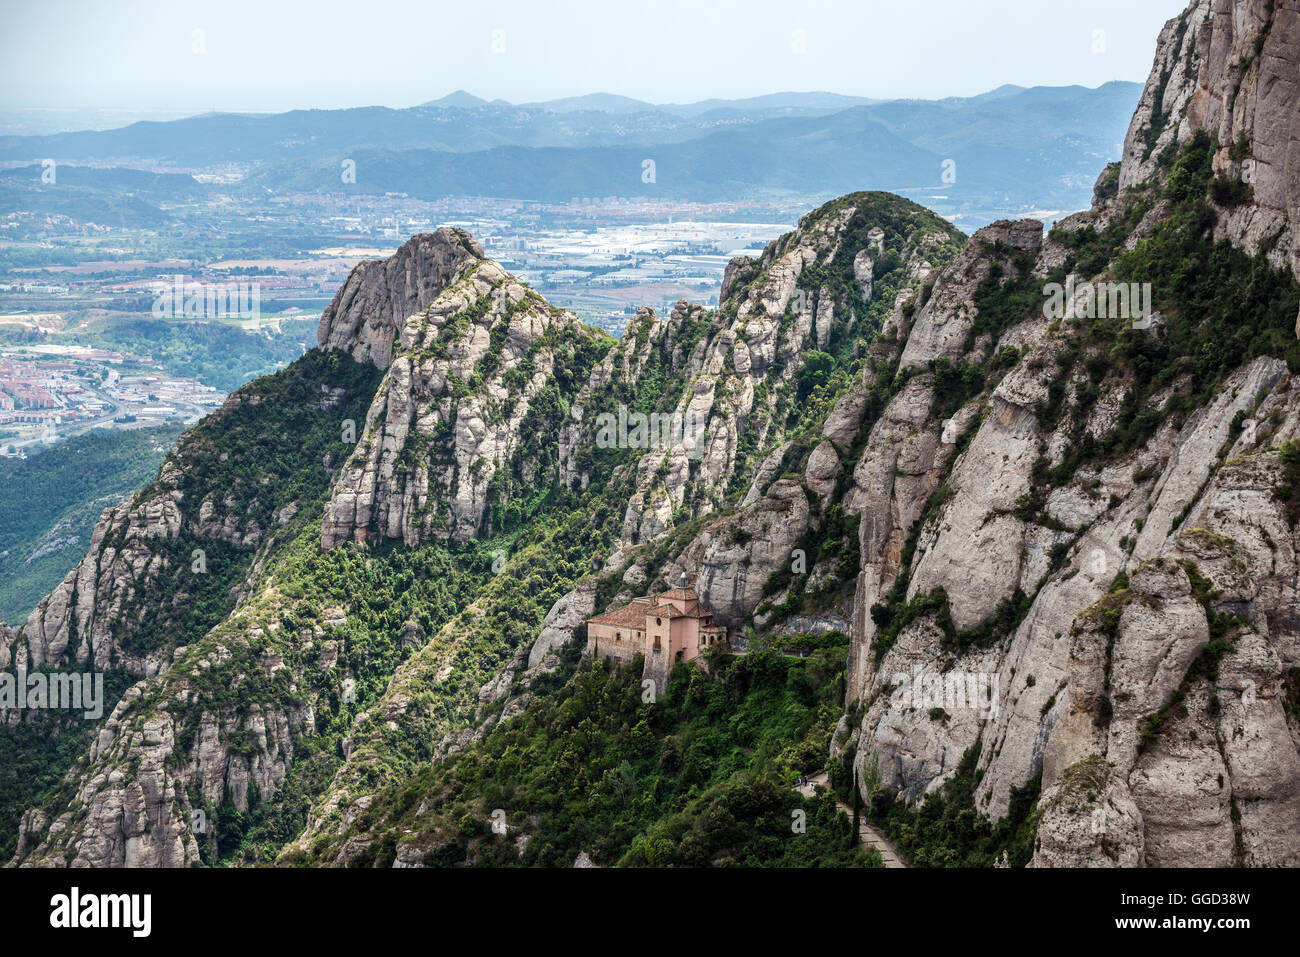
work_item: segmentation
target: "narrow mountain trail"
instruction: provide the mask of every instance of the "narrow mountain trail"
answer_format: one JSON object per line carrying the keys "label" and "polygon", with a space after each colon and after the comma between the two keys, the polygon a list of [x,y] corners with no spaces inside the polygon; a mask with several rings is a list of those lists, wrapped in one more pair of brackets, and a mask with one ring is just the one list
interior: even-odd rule
{"label": "narrow mountain trail", "polygon": [[[893,844],[876,828],[864,818],[859,818],[859,841],[862,845],[875,848],[879,853],[885,868],[907,868]],[[815,796],[815,787],[829,788],[827,773],[823,771],[808,777],[808,784],[795,785],[795,789],[805,796],[811,798]],[[853,813],[851,808],[837,800],[837,808],[852,820]]]}

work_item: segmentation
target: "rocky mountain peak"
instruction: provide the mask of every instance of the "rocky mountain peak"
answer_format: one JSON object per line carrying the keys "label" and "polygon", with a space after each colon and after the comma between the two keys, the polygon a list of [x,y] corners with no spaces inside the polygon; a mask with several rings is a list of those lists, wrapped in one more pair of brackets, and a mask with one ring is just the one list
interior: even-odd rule
{"label": "rocky mountain peak", "polygon": [[485,259],[483,248],[468,232],[450,227],[442,227],[431,233],[417,234],[404,243],[393,255],[383,260],[368,260],[358,264],[322,315],[317,334],[318,348],[345,351],[359,361],[370,361],[380,368],[386,368],[392,359],[394,342],[406,318],[429,305],[448,284],[470,266]]}
{"label": "rocky mountain peak", "polygon": [[1213,198],[1220,212],[1217,234],[1252,253],[1265,249],[1274,263],[1288,266],[1300,277],[1300,6],[1294,0],[1194,0],[1182,14],[1168,22],[1160,33],[1154,64],[1127,134],[1119,176],[1120,189],[1131,189],[1165,170],[1174,151],[1201,131],[1211,136],[1216,146],[1212,165],[1217,178]]}
{"label": "rocky mountain peak", "polygon": [[[525,485],[552,480],[538,471],[541,442],[533,403],[546,391],[545,402],[568,401],[609,337],[580,323],[574,315],[555,308],[497,264],[473,252],[482,248],[465,233],[427,242],[419,236],[375,270],[381,295],[404,287],[407,304],[429,294],[440,278],[452,274],[421,308],[410,311],[396,327],[383,323],[389,351],[386,372],[367,415],[365,425],[335,487],[322,527],[322,545],[327,549],[349,539],[361,542],[398,537],[410,545],[433,538],[467,541],[482,531],[490,499],[504,506],[514,482]],[[392,279],[414,270],[421,281],[392,284]],[[377,349],[369,355],[378,364]]]}

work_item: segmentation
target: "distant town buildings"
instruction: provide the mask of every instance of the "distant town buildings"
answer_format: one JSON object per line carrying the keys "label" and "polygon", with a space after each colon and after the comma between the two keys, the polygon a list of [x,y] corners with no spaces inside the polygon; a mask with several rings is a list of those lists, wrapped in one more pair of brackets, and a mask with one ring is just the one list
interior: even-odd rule
{"label": "distant town buildings", "polygon": [[[103,349],[45,344],[27,347],[13,347],[0,353],[0,446],[14,446],[13,454],[20,454],[22,446],[38,442],[46,443],[90,428],[178,419],[192,422],[221,405],[226,394],[191,378],[173,377],[151,369],[152,357]],[[119,367],[139,368],[139,372],[120,374]]]}

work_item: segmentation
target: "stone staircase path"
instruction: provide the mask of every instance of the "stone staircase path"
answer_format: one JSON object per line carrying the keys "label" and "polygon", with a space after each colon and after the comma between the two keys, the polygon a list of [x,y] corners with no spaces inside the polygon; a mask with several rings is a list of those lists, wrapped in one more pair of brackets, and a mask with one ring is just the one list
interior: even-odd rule
{"label": "stone staircase path", "polygon": [[[879,853],[886,868],[906,868],[907,866],[902,860],[895,847],[876,827],[860,815],[859,824],[859,841],[864,846],[874,847]],[[794,786],[805,797],[811,798],[815,796],[814,786],[828,788],[828,775],[823,771],[808,777],[809,784]],[[853,813],[851,808],[837,800],[837,808],[851,820]]]}

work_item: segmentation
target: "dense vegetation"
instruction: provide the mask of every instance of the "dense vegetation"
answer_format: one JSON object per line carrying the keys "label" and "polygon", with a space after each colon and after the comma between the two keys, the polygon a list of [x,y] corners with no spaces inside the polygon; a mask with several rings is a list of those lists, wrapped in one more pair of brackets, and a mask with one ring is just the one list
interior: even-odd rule
{"label": "dense vegetation", "polygon": [[[312,351],[283,371],[262,378],[240,391],[226,408],[185,432],[161,477],[136,494],[136,503],[173,490],[179,491],[186,520],[178,536],[154,540],[150,548],[166,559],[156,573],[140,581],[113,626],[122,648],[139,653],[178,644],[203,634],[226,616],[235,604],[232,588],[246,576],[256,550],[277,527],[287,507],[318,516],[333,472],[352,448],[345,440],[344,420],[362,423],[380,371],[341,354]],[[195,530],[204,503],[234,523],[234,534],[223,540]],[[125,541],[125,530],[119,528],[105,537],[106,547],[120,547]]]}
{"label": "dense vegetation", "polygon": [[164,456],[182,432],[182,426],[168,425],[130,431],[96,431],[70,439],[27,459],[0,459],[0,486],[6,491],[0,498],[0,619],[16,625],[23,621],[39,600],[53,589],[86,550],[93,526],[103,508],[117,503],[154,477]]}
{"label": "dense vegetation", "polygon": [[[134,707],[167,709],[182,729],[173,761],[184,763],[205,715],[223,715],[223,742],[239,757],[257,753],[244,722],[258,711],[312,715],[295,733],[289,777],[272,801],[252,788],[214,805],[195,790],[187,797],[215,823],[201,844],[204,863],[330,863],[348,849],[352,863],[386,865],[415,852],[428,864],[569,866],[583,852],[605,865],[853,865],[870,863],[830,796],[806,803],[789,787],[797,773],[821,767],[843,702],[845,639],[808,640],[799,659],[753,634],[749,655],[680,666],[659,701],[644,697],[639,668],[578,661],[582,632],[565,648],[559,670],[532,680],[514,674],[510,697],[485,698],[485,685],[533,641],[550,606],[606,558],[633,490],[628,450],[585,448],[581,465],[592,481],[582,492],[552,482],[559,425],[607,340],[593,336],[546,344],[560,357],[556,380],[536,395],[517,455],[493,482],[482,538],[473,543],[319,547],[319,517],[331,471],[350,450],[338,439],[343,417],[360,423],[379,373],[338,356],[315,353],[250,388],[238,406],[187,434],[176,454],[186,510],[209,498],[242,529],[280,536],[251,596],[235,610],[256,546],[200,539],[190,530],[155,547],[166,567],[139,588],[125,615],[140,622],[120,638],[134,652],[193,642],[179,666]],[[1291,327],[1300,302],[1293,278],[1210,237],[1216,202],[1239,198],[1209,175],[1210,140],[1200,136],[1170,160],[1163,191],[1137,194],[1104,231],[1056,232],[1071,254],[1049,281],[1071,272],[1152,284],[1164,321],[1152,333],[1120,320],[1069,320],[1052,330],[1061,372],[1039,417],[1050,426],[1071,417],[1073,442],[1060,463],[1041,462],[1034,475],[1038,496],[1016,510],[1027,521],[1041,521],[1043,491],[1070,478],[1079,463],[1131,450],[1167,418],[1193,410],[1242,361],[1295,348]],[[780,441],[791,441],[777,474],[798,478],[834,401],[860,381],[869,345],[909,276],[905,265],[919,234],[934,226],[896,198],[866,193],[834,261],[806,269],[799,290],[835,298],[835,324],[823,349],[806,351],[793,375],[769,377],[739,435],[738,478],[707,515],[680,509],[668,534],[639,550],[637,561],[653,579],[702,527],[735,511],[757,456]],[[994,826],[976,808],[978,745],[941,789],[910,807],[869,781],[870,813],[914,864],[937,866],[1023,865],[1032,853],[1038,780],[1013,793],[1010,814]],[[850,460],[889,401],[915,376],[930,376],[935,414],[946,416],[983,397],[1020,358],[1015,350],[994,351],[1000,334],[1042,309],[1042,283],[1023,252],[991,246],[992,270],[979,292],[971,361],[902,369],[887,357],[894,340],[879,343],[857,447],[840,451]],[[649,348],[648,372],[633,384],[616,377],[589,405],[649,412],[673,409],[691,382],[684,360],[736,307],[730,299],[717,312],[679,316],[671,335],[650,344],[651,323],[643,319],[626,346]],[[763,614],[779,617],[842,597],[857,565],[858,522],[835,503],[805,539],[806,570],[774,575]],[[995,644],[1019,624],[1034,597],[1018,591],[977,628],[956,630],[942,589],[907,599],[907,573],[870,613],[880,629],[877,656],[920,617],[937,623],[950,654]],[[1113,432],[1087,436],[1081,425],[1109,376],[1134,384]],[[880,222],[887,226],[869,303],[852,275],[852,258]],[[483,363],[455,394],[477,389],[498,369],[505,334],[497,327]],[[923,527],[952,493],[942,485],[928,503],[900,559],[909,568]],[[937,270],[955,254],[961,239],[944,224],[926,255]],[[1162,198],[1171,215],[1126,248],[1141,218]],[[415,439],[410,466],[448,451],[436,434]],[[804,594],[807,571],[829,560],[833,574],[821,594]],[[488,719],[483,738],[447,757],[447,741]],[[315,809],[326,817],[315,838],[284,855]],[[187,577],[189,552],[203,545],[211,571],[199,581]],[[626,584],[613,574],[601,582],[596,607],[604,607]],[[832,767],[834,784],[851,800],[848,755]],[[61,784],[45,797],[50,809],[72,800]],[[322,401],[322,383],[344,390],[338,405]],[[1075,365],[1086,371],[1086,386],[1067,390]],[[533,367],[527,359],[507,385],[516,389]],[[797,319],[792,306],[777,320],[783,332]],[[805,813],[806,832],[790,826]]]}
{"label": "dense vegetation", "polygon": [[912,807],[895,800],[891,792],[879,791],[873,795],[869,816],[880,824],[911,865],[926,867],[991,867],[998,862],[1013,867],[1024,867],[1033,855],[1037,820],[1037,803],[1041,781],[1038,774],[1022,788],[1013,788],[1007,814],[994,825],[976,807],[974,797],[981,775],[977,768],[981,747],[977,742],[964,754],[955,774],[942,787]]}
{"label": "dense vegetation", "polygon": [[[288,709],[310,703],[316,720],[293,737],[295,759],[282,792],[267,802],[251,787],[244,810],[238,810],[230,793],[219,806],[205,801],[196,789],[189,795],[192,807],[202,809],[212,823],[200,845],[202,861],[210,864],[238,859],[250,862],[269,861],[304,825],[308,810],[342,763],[342,744],[359,713],[381,697],[394,671],[467,604],[489,575],[492,558],[479,546],[456,548],[439,543],[412,548],[387,547],[371,553],[351,544],[325,552],[320,551],[317,524],[303,522],[301,532],[278,556],[268,578],[271,588],[254,599],[247,620],[236,628],[218,627],[211,639],[239,645],[251,635],[248,644],[230,664],[220,664],[190,684],[196,695],[187,703],[167,706],[183,728],[177,743],[177,761],[186,761],[204,714],[250,715],[254,708]],[[311,691],[299,692],[254,666],[262,681],[240,679],[252,661],[263,661],[268,654],[278,655]]]}
{"label": "dense vegetation", "polygon": [[[338,438],[343,418],[364,422],[364,404],[380,372],[336,354],[310,353],[287,371],[252,385],[214,431],[206,422],[186,435],[177,454],[181,472],[141,492],[141,498],[177,486],[191,510],[219,488],[221,508],[238,517],[239,529],[274,528],[285,504],[301,505],[260,572],[258,590],[236,615],[226,619],[255,547],[198,538],[189,530],[154,547],[168,562],[132,603],[146,614],[119,637],[125,647],[143,650],[174,635],[190,636],[192,660],[209,662],[188,684],[183,704],[169,698],[170,682],[154,688],[140,709],[165,706],[182,726],[175,761],[185,763],[204,715],[223,714],[223,724],[241,726],[256,713],[297,713],[309,707],[316,720],[293,733],[294,760],[283,788],[269,801],[254,788],[215,806],[193,791],[189,801],[213,822],[200,845],[206,863],[268,862],[301,830],[311,809],[343,765],[344,739],[349,739],[359,779],[340,783],[369,792],[390,780],[401,780],[429,761],[441,735],[472,717],[480,687],[535,635],[545,613],[606,550],[625,488],[606,485],[589,493],[564,493],[553,480],[523,482],[524,459],[533,465],[554,439],[571,395],[609,344],[603,336],[582,334],[556,346],[556,378],[536,399],[512,467],[493,487],[487,534],[465,546],[435,541],[412,547],[389,541],[365,548],[350,543],[322,553],[319,520],[331,471],[350,451]],[[401,726],[355,724],[391,688],[405,712]],[[226,729],[221,736],[235,754],[251,753],[245,730]],[[195,577],[187,559],[192,546],[204,547],[209,571]],[[180,589],[185,602],[160,602],[167,589]],[[416,454],[436,456],[442,449],[426,440]],[[274,676],[265,673],[270,658],[287,665]],[[329,390],[342,390],[335,404]]]}
{"label": "dense vegetation", "polygon": [[[230,613],[238,596],[234,589],[249,572],[255,547],[198,535],[191,526],[204,499],[228,500],[244,522],[256,522],[268,532],[275,527],[274,511],[292,502],[318,516],[330,476],[322,460],[327,451],[339,462],[348,448],[340,440],[340,423],[346,416],[362,420],[379,371],[340,355],[313,352],[276,375],[261,379],[240,391],[238,403],[209,417],[185,433],[167,459],[176,467],[187,523],[177,537],[150,539],[150,551],[163,560],[155,572],[141,577],[113,626],[124,651],[139,653],[196,642]],[[52,788],[85,745],[98,723],[42,713],[27,723],[0,733],[0,767],[18,769],[16,777],[0,785],[0,830],[8,840],[14,831],[5,826],[30,806],[63,807],[72,798],[65,783]],[[96,478],[82,465],[82,445],[69,442],[21,465],[65,463],[58,478],[76,488]],[[105,718],[130,679],[112,662],[106,677]],[[253,700],[258,681],[238,680],[231,671],[221,694],[238,694],[244,703]],[[137,503],[172,487],[168,478],[158,478],[135,495]],[[105,536],[106,546],[118,548],[126,542],[123,530]],[[321,400],[328,388],[339,389],[336,405]],[[243,658],[231,659],[258,676],[261,669]],[[195,548],[203,551],[202,565],[196,565]],[[119,459],[131,447],[118,445]]]}
{"label": "dense vegetation", "polygon": [[[83,719],[84,712],[43,709],[30,712],[27,720],[12,726],[0,723],[0,860],[8,861],[16,849],[19,821],[28,808],[42,806],[63,776],[89,745],[99,727],[99,722]],[[120,697],[135,680],[121,670],[105,673],[103,685],[103,716],[109,716]]]}
{"label": "dense vegetation", "polygon": [[[1070,264],[1079,268],[1108,262],[1115,279],[1128,283],[1150,283],[1162,321],[1150,333],[1123,319],[1078,320],[1081,334],[1075,339],[1077,354],[1103,356],[1110,369],[1089,366],[1094,384],[1106,374],[1126,376],[1137,388],[1128,395],[1116,432],[1102,443],[1101,452],[1123,451],[1145,440],[1161,416],[1183,417],[1209,399],[1226,376],[1249,360],[1266,354],[1286,359],[1294,371],[1300,368],[1300,346],[1295,339],[1295,317],[1300,307],[1300,289],[1289,269],[1272,266],[1266,255],[1280,236],[1275,236],[1253,257],[1225,240],[1215,241],[1211,232],[1220,213],[1211,201],[1214,183],[1211,162],[1217,145],[1207,134],[1197,133],[1172,160],[1162,193],[1169,212],[1128,251],[1122,248],[1142,216],[1158,197],[1142,197],[1102,234],[1090,229],[1060,235],[1076,249]],[[1162,409],[1151,398],[1171,385],[1175,392]],[[1095,391],[1083,396],[1085,405]]]}
{"label": "dense vegetation", "polygon": [[571,676],[556,693],[533,697],[520,714],[496,725],[479,746],[432,766],[381,793],[355,824],[353,839],[370,838],[359,864],[392,864],[400,843],[420,848],[429,864],[570,866],[583,851],[602,864],[669,866],[745,865],[860,866],[876,862],[851,841],[850,824],[828,796],[806,802],[791,787],[796,775],[821,766],[842,695],[846,638],[824,641],[806,658],[789,657],[774,647],[739,657],[721,655],[711,658],[711,675],[692,664],[679,665],[665,695],[652,702],[642,689],[639,666],[612,667],[603,662],[577,664],[578,643],[566,649],[564,669]]}

